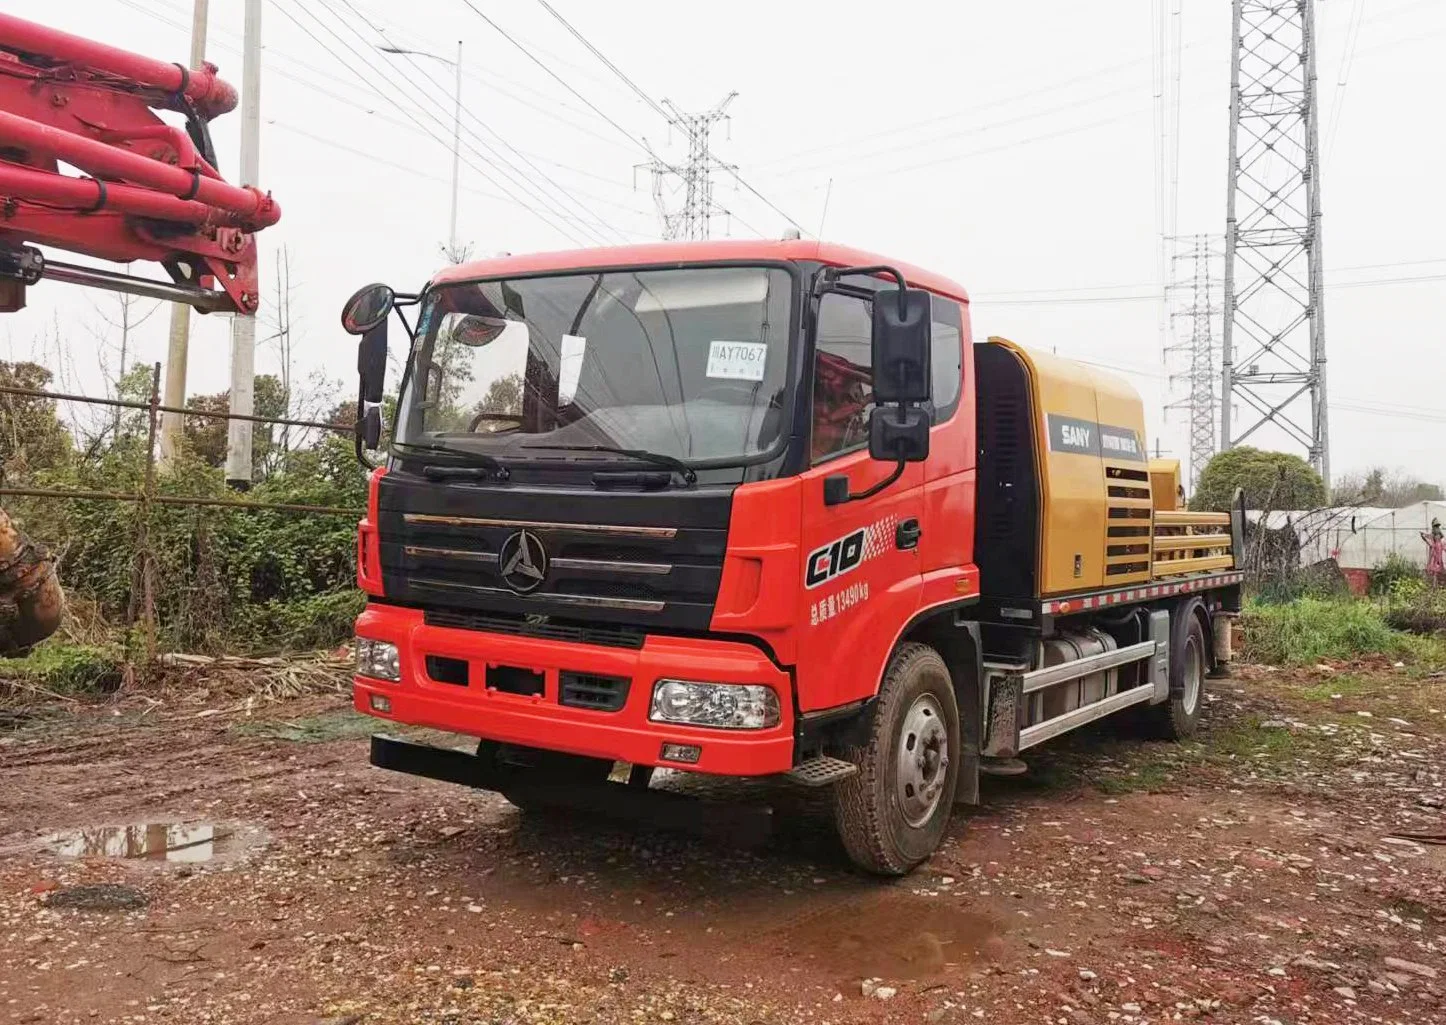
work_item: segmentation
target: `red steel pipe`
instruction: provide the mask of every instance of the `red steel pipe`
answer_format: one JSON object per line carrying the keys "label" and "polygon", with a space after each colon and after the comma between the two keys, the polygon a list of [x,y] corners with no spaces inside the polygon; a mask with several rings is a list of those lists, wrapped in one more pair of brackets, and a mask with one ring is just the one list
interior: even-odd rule
{"label": "red steel pipe", "polygon": [[236,90],[217,76],[214,65],[188,71],[177,65],[154,60],[114,47],[53,29],[7,14],[0,14],[0,45],[7,49],[39,54],[133,81],[145,87],[169,93],[183,91],[185,96],[207,120],[233,110],[237,104]]}
{"label": "red steel pipe", "polygon": [[0,139],[51,155],[97,177],[123,179],[179,197],[191,198],[235,215],[248,230],[257,230],[277,223],[280,217],[280,207],[267,195],[252,187],[238,187],[163,163],[135,153],[0,110]]}
{"label": "red steel pipe", "polygon": [[213,219],[214,209],[201,202],[184,200],[140,187],[116,183],[104,183],[104,203],[97,203],[101,196],[100,186],[95,180],[70,177],[10,163],[0,162],[0,195],[74,208],[77,212],[99,209],[197,225],[225,222],[226,218]]}

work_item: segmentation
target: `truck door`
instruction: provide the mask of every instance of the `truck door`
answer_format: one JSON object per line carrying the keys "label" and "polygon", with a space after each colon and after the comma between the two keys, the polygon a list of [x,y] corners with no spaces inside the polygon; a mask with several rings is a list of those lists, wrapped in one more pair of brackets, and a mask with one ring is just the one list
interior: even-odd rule
{"label": "truck door", "polygon": [[799,655],[796,678],[800,710],[807,711],[833,707],[872,696],[897,635],[918,606],[920,589],[919,534],[923,516],[923,464],[909,464],[899,480],[871,498],[828,506],[824,504],[824,479],[838,474],[848,478],[851,493],[861,492],[892,473],[894,465],[873,460],[867,450],[869,412],[873,406],[871,358],[871,300],[855,295],[830,292],[819,301],[813,368],[811,466],[803,475]]}

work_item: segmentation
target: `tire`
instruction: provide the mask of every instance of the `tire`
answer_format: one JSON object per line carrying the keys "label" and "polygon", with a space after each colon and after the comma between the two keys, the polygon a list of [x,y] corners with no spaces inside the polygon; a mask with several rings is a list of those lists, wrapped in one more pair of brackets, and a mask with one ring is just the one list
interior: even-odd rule
{"label": "tire", "polygon": [[1192,601],[1180,605],[1171,632],[1171,653],[1169,673],[1170,696],[1167,701],[1146,710],[1151,732],[1158,738],[1178,741],[1193,736],[1197,731],[1205,702],[1206,684],[1210,663],[1210,655],[1204,627],[1201,621],[1201,607],[1198,602]]}
{"label": "tire", "polygon": [[483,740],[478,745],[477,757],[484,761],[485,771],[493,787],[510,802],[525,811],[546,808],[552,804],[547,799],[548,788],[606,782],[614,763],[599,759]]}
{"label": "tire", "polygon": [[935,649],[916,643],[905,643],[894,653],[885,671],[867,743],[840,751],[841,757],[854,763],[860,771],[834,787],[834,816],[839,836],[852,862],[865,871],[884,876],[902,876],[931,856],[944,836],[953,804],[961,758],[959,717],[950,673]]}

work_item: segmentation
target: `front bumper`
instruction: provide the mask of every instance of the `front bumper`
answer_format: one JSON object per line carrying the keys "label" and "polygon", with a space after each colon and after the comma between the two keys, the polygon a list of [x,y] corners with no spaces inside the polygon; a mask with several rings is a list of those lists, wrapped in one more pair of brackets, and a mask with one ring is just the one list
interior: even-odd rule
{"label": "front bumper", "polygon": [[[649,635],[639,650],[427,625],[420,610],[372,603],[357,620],[357,634],[398,645],[402,679],[397,684],[365,677],[354,677],[354,706],[358,711],[392,721],[466,734],[496,741],[644,765],[681,767],[708,773],[745,776],[781,773],[792,769],[794,752],[792,681],[759,650],[741,642]],[[661,677],[768,685],[778,693],[782,716],[779,725],[759,730],[707,729],[652,722],[647,717],[654,682]],[[632,681],[623,708],[611,713],[559,704],[559,673],[566,671],[626,677]],[[505,665],[543,674],[541,695],[521,695],[490,689],[483,684],[488,666]],[[469,666],[468,685],[437,682],[427,674],[428,655],[465,661]],[[696,746],[701,750],[697,762],[683,766],[660,759],[664,743]],[[384,695],[391,704],[388,714],[371,708],[371,695]]]}

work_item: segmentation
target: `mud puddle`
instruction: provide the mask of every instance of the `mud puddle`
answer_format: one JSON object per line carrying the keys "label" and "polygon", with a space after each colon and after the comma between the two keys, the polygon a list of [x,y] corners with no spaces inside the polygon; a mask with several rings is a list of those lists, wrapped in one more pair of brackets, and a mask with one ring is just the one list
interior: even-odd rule
{"label": "mud puddle", "polygon": [[948,903],[947,899],[885,893],[839,903],[774,931],[772,936],[785,948],[845,981],[871,978],[894,980],[918,980],[945,974],[970,963],[996,959],[1003,950],[1002,928],[995,920]]}
{"label": "mud puddle", "polygon": [[54,855],[69,858],[88,858],[95,857],[194,864],[235,859],[256,846],[259,838],[256,830],[244,826],[199,822],[150,822],[129,825],[89,827],[57,832],[45,838],[44,845]]}

